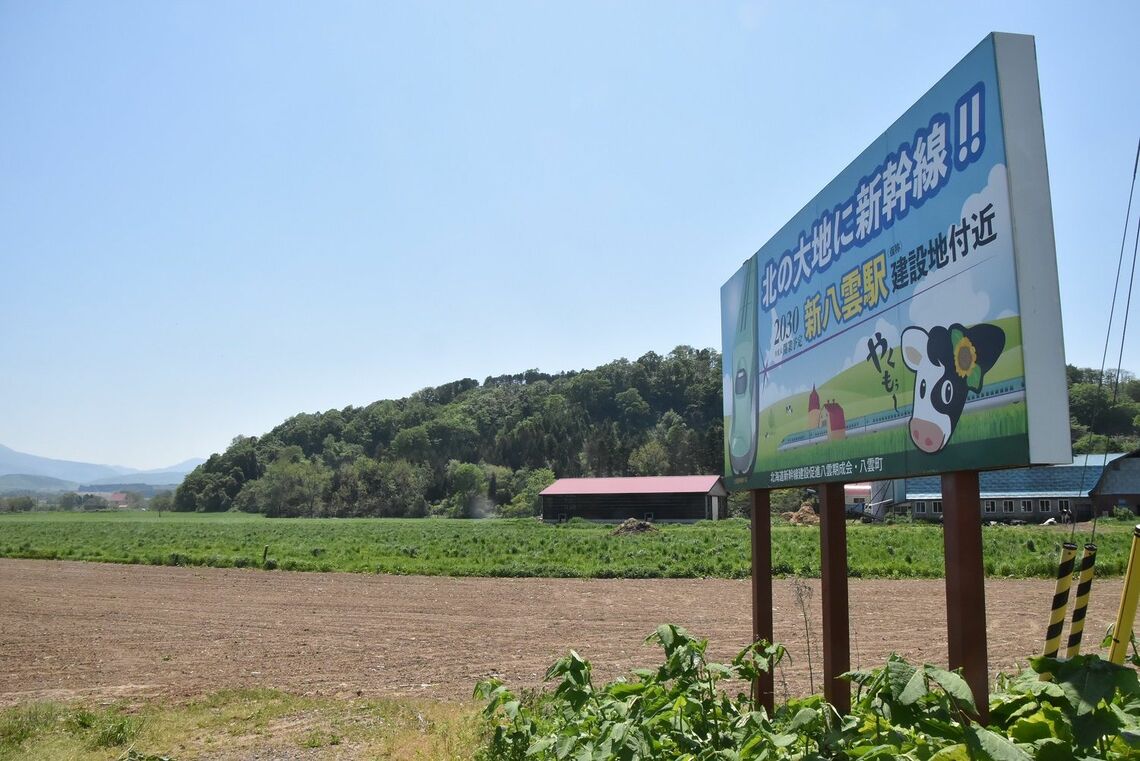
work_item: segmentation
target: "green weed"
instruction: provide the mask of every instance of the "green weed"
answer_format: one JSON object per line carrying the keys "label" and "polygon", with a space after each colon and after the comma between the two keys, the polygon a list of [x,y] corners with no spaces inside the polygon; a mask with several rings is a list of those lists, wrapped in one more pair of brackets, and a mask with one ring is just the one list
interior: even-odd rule
{"label": "green weed", "polygon": [[[151,513],[94,514],[33,513],[0,516],[0,534],[6,538],[0,556],[172,565],[453,576],[587,578],[747,578],[751,572],[749,524],[743,520],[660,526],[660,532],[612,537],[612,527],[578,520],[555,526],[528,519],[467,520],[427,519],[274,519],[242,514],[165,514],[161,520]],[[848,525],[848,553],[851,576],[864,578],[940,578],[943,574],[943,541],[941,525],[900,523],[893,525]],[[1055,572],[1057,549],[1069,534],[1058,528],[996,526],[983,528],[985,559],[989,575],[1050,578]],[[776,523],[773,527],[773,571],[778,575],[820,576],[818,528]],[[1102,577],[1123,574],[1132,533],[1129,522],[1102,521],[1098,534],[1097,574]]]}
{"label": "green weed", "polygon": [[989,723],[981,723],[972,692],[960,673],[929,665],[914,665],[894,655],[880,668],[846,674],[857,690],[850,714],[842,715],[818,695],[778,705],[771,715],[743,692],[730,697],[723,685],[747,685],[761,673],[773,674],[785,654],[782,647],[761,642],[744,649],[730,665],[707,662],[707,642],[674,625],[662,625],[646,640],[662,647],[665,661],[656,669],[639,669],[600,688],[591,682],[592,665],[572,651],[553,665],[545,678],[557,685],[545,697],[515,697],[498,679],[479,682],[474,695],[484,701],[488,733],[478,757],[486,761],[586,759],[689,761],[795,759],[983,759],[989,761],[1021,761],[1031,759],[1131,759],[1140,747],[1140,686],[1135,669],[1109,663],[1093,654],[1065,660],[1034,658],[1031,669],[1013,677],[1001,677],[989,703]]}

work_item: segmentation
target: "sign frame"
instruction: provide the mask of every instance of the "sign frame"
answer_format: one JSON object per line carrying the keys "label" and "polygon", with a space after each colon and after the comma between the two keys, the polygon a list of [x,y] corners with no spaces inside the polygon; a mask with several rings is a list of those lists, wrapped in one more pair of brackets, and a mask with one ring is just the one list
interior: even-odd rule
{"label": "sign frame", "polygon": [[[733,490],[778,488],[1067,462],[1071,461],[1062,323],[1043,125],[1033,36],[993,32],[980,43],[742,266],[721,290],[726,484]],[[891,212],[876,216],[874,233],[855,241],[864,221],[861,204],[855,228],[855,199],[903,165],[929,154],[938,139],[944,170],[928,185],[895,183]],[[822,246],[816,242],[830,219],[835,225]],[[924,262],[915,277],[915,251]],[[865,363],[858,353],[867,344]]]}

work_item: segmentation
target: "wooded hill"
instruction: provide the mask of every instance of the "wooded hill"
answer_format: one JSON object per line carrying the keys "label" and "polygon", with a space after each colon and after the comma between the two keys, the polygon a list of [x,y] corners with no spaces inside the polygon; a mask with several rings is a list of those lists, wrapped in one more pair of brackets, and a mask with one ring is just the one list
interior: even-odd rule
{"label": "wooded hill", "polygon": [[477,380],[465,379],[417,392],[406,398],[292,417],[261,437],[237,437],[225,452],[213,455],[186,478],[175,494],[175,510],[219,511],[234,508],[273,515],[392,516],[444,515],[533,514],[538,492],[557,477],[716,473],[722,468],[721,361],[719,351],[679,346],[665,357],[651,352],[632,362],[621,359],[588,371],[547,374],[535,370]]}
{"label": "wooded hill", "polygon": [[[723,471],[721,357],[717,350],[679,346],[664,357],[651,352],[634,361],[616,360],[592,370],[547,374],[535,370],[477,380],[465,379],[422,390],[406,398],[312,414],[297,414],[261,437],[236,437],[226,451],[212,456],[190,474],[175,493],[174,509],[184,511],[224,511],[232,508],[275,516],[425,516],[533,515],[538,511],[538,493],[557,477],[719,473]],[[1115,405],[1111,401],[1115,374],[1098,384],[1098,371],[1068,367],[1074,451],[1128,450],[1140,445],[1140,382],[1126,372]]]}

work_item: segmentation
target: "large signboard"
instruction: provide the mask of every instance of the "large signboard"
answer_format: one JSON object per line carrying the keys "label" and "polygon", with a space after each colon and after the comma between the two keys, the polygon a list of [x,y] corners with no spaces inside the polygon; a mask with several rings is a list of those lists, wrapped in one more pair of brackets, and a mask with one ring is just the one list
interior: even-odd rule
{"label": "large signboard", "polygon": [[721,289],[726,475],[732,488],[775,488],[832,481],[842,482],[1070,461],[1068,410],[1052,221],[1033,37],[992,33],[762,247]]}

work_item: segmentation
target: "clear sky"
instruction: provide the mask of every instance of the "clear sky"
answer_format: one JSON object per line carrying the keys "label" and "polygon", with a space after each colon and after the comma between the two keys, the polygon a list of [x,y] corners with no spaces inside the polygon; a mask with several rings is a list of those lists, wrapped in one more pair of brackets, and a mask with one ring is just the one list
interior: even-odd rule
{"label": "clear sky", "polygon": [[[0,2],[0,444],[39,455],[149,468],[221,450],[237,434],[261,434],[294,413],[365,404],[457,379],[520,371],[579,369],[684,344],[719,347],[719,288],[754,251],[991,30],[1036,34],[1068,362],[1099,367],[1140,122],[1140,3],[960,3],[364,2]],[[1140,323],[1133,322],[1122,365],[1140,372]]]}

